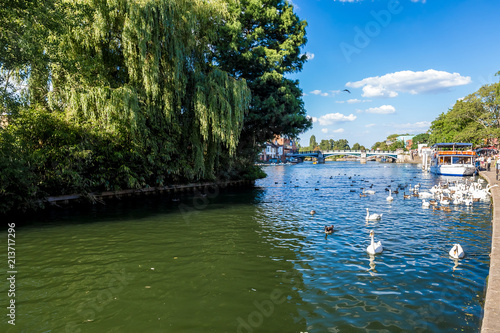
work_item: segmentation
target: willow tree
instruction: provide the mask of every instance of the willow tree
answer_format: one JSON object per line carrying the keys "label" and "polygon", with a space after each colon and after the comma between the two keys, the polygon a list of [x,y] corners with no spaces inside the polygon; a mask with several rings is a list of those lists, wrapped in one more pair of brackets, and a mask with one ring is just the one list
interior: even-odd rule
{"label": "willow tree", "polygon": [[[14,114],[19,106],[26,103],[36,104],[45,102],[48,90],[48,70],[47,65],[50,61],[48,56],[47,49],[51,42],[47,35],[51,32],[56,32],[61,26],[60,18],[64,5],[56,0],[37,1],[33,0],[0,0],[0,102],[3,108],[2,113]],[[27,84],[30,89],[23,89]]]}
{"label": "willow tree", "polygon": [[[68,27],[68,31],[62,38],[58,49],[63,53],[64,61],[52,64],[52,90],[49,97],[50,107],[66,112],[68,118],[78,123],[91,123],[105,131],[117,134],[129,142],[145,179],[139,180],[134,176],[128,186],[137,187],[150,184],[152,178],[157,185],[164,183],[165,178],[189,179],[214,178],[220,165],[220,158],[234,155],[240,136],[244,115],[249,106],[250,93],[245,80],[231,77],[208,60],[213,42],[217,35],[215,22],[230,19],[226,1],[177,0],[80,0],[75,6],[73,14],[79,22]],[[130,168],[125,160],[120,168],[126,171]]]}

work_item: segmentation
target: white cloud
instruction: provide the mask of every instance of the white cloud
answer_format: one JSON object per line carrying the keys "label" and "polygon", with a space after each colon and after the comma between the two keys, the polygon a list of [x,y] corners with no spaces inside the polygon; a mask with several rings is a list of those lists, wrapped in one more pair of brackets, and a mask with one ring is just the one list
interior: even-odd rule
{"label": "white cloud", "polygon": [[376,124],[372,124],[374,123],[365,125],[366,128],[370,128],[371,127],[376,126]]}
{"label": "white cloud", "polygon": [[320,90],[314,90],[310,92],[311,94],[315,95],[328,96],[328,93],[324,93]]}
{"label": "white cloud", "polygon": [[324,126],[331,125],[337,122],[342,122],[353,121],[358,117],[352,114],[348,116],[344,115],[340,113],[329,113],[331,114],[326,114],[322,116],[317,119],[320,125]]}
{"label": "white cloud", "polygon": [[452,87],[469,84],[472,79],[468,76],[462,76],[458,73],[451,73],[443,71],[430,70],[416,72],[410,71],[402,71],[375,77],[369,77],[359,81],[346,83],[347,87],[363,89],[362,97],[395,97],[401,92],[413,94],[430,93],[436,93],[449,90]]}
{"label": "white cloud", "polygon": [[343,133],[345,130],[342,128],[337,129],[333,130],[330,130],[326,128],[322,128],[321,131],[326,134],[329,133]]}
{"label": "white cloud", "polygon": [[383,105],[379,107],[374,107],[366,109],[365,112],[369,113],[378,114],[390,114],[395,113],[396,110],[395,109],[392,105]]}
{"label": "white cloud", "polygon": [[315,95],[324,96],[322,97],[332,96],[337,94],[340,93],[340,90],[332,90],[329,92],[324,92],[321,90],[314,90],[310,92],[311,94]]}
{"label": "white cloud", "polygon": [[370,102],[373,100],[364,100],[354,99],[350,99],[346,101],[337,101],[335,102],[341,104],[346,103],[350,104],[363,103]]}
{"label": "white cloud", "polygon": [[315,54],[313,53],[306,52],[305,54],[307,58],[307,60],[313,60],[315,58]]}

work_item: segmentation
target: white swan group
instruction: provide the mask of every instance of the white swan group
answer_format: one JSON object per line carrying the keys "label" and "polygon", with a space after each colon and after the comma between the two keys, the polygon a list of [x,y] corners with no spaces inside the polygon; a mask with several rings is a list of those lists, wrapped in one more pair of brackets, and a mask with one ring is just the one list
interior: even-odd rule
{"label": "white swan group", "polygon": [[[490,189],[498,185],[491,186],[489,185],[484,188],[480,179],[476,182],[454,183],[436,185],[427,192],[419,192],[420,184],[410,188],[414,196],[418,196],[422,201],[422,208],[428,208],[432,205],[435,206],[439,205],[443,206],[464,204],[470,206],[474,201],[485,200],[489,200],[490,195]],[[383,252],[383,247],[381,241],[375,242],[374,237],[374,231],[370,230],[370,236],[371,240],[370,244],[365,250],[371,255],[378,254]],[[454,259],[461,259],[465,257],[465,253],[460,244],[453,244],[453,246],[449,251],[449,256]],[[366,208],[366,220],[371,221],[380,220],[383,214],[370,213],[369,208]],[[389,202],[393,201],[392,191],[389,188],[389,195],[385,200]],[[376,193],[372,190],[363,190],[363,196]],[[442,210],[451,211],[449,207],[437,207]],[[404,195],[405,199],[410,197],[410,195]]]}

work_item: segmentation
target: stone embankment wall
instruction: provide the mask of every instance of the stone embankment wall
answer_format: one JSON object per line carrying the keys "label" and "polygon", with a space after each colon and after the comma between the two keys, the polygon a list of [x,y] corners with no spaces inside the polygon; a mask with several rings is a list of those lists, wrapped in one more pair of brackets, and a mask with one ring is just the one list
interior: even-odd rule
{"label": "stone embankment wall", "polygon": [[[499,207],[500,203],[500,187],[496,186],[491,189],[493,207],[492,228],[492,238],[490,258],[490,268],[487,280],[487,287],[484,308],[484,314],[481,329],[481,333],[496,333],[500,332],[500,211]],[[494,171],[481,171],[480,175],[486,179],[491,186],[496,185],[500,185],[500,181],[496,180],[496,175]]]}
{"label": "stone embankment wall", "polygon": [[197,183],[181,185],[172,185],[157,187],[152,187],[140,189],[133,189],[125,190],[83,194],[77,194],[47,197],[45,200],[48,204],[56,206],[62,204],[86,202],[102,202],[111,199],[159,194],[203,193],[214,188],[221,189],[235,187],[253,187],[256,182],[249,180],[236,180],[234,181]]}

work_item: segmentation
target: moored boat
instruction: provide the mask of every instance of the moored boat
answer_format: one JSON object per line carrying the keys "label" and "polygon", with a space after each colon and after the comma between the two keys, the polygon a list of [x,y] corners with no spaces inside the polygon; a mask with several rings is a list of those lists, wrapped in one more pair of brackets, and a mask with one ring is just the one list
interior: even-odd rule
{"label": "moored boat", "polygon": [[472,143],[437,143],[432,146],[430,172],[438,175],[457,176],[471,176],[476,172],[475,163],[476,153],[472,149]]}

